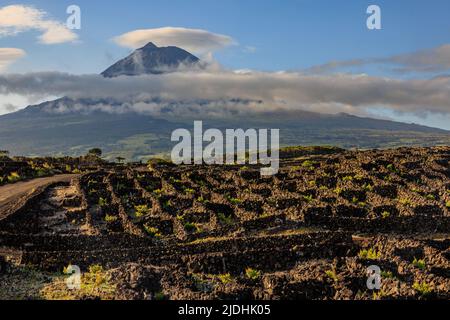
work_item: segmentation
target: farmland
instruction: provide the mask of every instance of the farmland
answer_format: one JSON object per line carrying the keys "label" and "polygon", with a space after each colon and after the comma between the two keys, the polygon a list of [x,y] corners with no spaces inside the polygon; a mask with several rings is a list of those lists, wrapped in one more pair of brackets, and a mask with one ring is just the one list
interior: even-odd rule
{"label": "farmland", "polygon": [[[0,207],[0,298],[5,299],[188,299],[341,299],[362,300],[385,299],[450,299],[450,147],[432,147],[428,148],[402,148],[385,150],[349,151],[333,148],[290,149],[282,153],[279,174],[262,178],[257,166],[177,166],[165,161],[152,161],[147,165],[98,162],[86,165],[62,162],[54,180],[43,183],[18,199],[13,207]],[[67,290],[63,272],[70,264],[79,266],[83,272],[81,290]],[[367,267],[376,265],[381,269],[381,288],[371,291],[367,286]],[[0,173],[6,178],[14,172],[24,175],[26,161],[11,171]],[[69,178],[58,180],[59,174],[70,174]]]}

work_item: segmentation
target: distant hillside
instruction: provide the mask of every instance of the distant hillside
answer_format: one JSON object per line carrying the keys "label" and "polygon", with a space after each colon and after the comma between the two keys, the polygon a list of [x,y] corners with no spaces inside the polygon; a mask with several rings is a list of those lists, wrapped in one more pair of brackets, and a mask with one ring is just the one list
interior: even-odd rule
{"label": "distant hillside", "polygon": [[[174,144],[170,140],[172,130],[182,127],[191,129],[193,120],[181,117],[170,121],[132,112],[111,113],[89,110],[92,106],[100,104],[111,106],[120,105],[113,100],[100,100],[64,98],[34,106],[30,106],[20,111],[0,117],[0,149],[10,150],[13,155],[79,155],[94,147],[102,147],[107,157],[122,156],[129,160],[135,160],[170,151]],[[385,120],[358,117],[346,114],[332,115],[301,111],[285,113],[266,113],[257,115],[241,116],[226,120],[217,120],[203,119],[205,128],[212,127],[221,129],[232,128],[279,128],[281,132],[281,145],[332,145],[348,148],[382,148],[413,145],[432,146],[430,145],[450,144],[450,132],[434,128]],[[129,56],[113,65],[102,73],[106,77],[113,77],[122,75],[157,74],[170,71],[180,66],[191,66],[199,62],[199,59],[182,49],[174,47],[159,48],[150,43],[144,47],[137,50]],[[63,106],[64,112],[56,111]]]}

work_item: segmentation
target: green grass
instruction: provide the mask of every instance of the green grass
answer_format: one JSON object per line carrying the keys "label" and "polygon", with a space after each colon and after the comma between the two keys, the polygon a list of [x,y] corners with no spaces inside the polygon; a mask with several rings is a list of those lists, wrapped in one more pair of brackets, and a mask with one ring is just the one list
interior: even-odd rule
{"label": "green grass", "polygon": [[148,214],[150,210],[147,205],[138,205],[134,207],[135,213],[135,217],[139,218],[144,216]]}
{"label": "green grass", "polygon": [[118,217],[117,216],[107,215],[105,217],[105,221],[108,223],[117,221],[118,219]]}
{"label": "green grass", "polygon": [[426,297],[430,295],[433,291],[430,285],[425,282],[415,282],[412,287],[417,292],[423,297]]}
{"label": "green grass", "polygon": [[325,272],[326,276],[331,279],[335,282],[338,282],[338,278],[336,272],[333,270],[328,270],[326,271]]}
{"label": "green grass", "polygon": [[249,268],[247,268],[245,272],[247,278],[251,280],[258,280],[261,276],[261,272],[255,269]]}
{"label": "green grass", "polygon": [[218,213],[217,216],[220,222],[226,225],[232,225],[234,222],[234,220],[232,216],[228,216],[228,218],[225,214],[221,213]]}
{"label": "green grass", "polygon": [[382,219],[386,219],[390,217],[391,215],[391,213],[387,211],[383,211],[381,215]]}
{"label": "green grass", "polygon": [[11,173],[9,174],[11,175],[8,175],[7,179],[9,183],[14,183],[19,181],[23,179],[22,178],[17,172],[13,172]]}
{"label": "green grass", "polygon": [[194,223],[188,222],[184,224],[184,227],[185,231],[189,232],[190,233],[194,233],[199,231],[199,229],[197,225]]}
{"label": "green grass", "polygon": [[223,283],[224,284],[228,284],[232,282],[233,280],[232,275],[231,277],[230,273],[228,273],[219,275],[218,276],[219,281]]}
{"label": "green grass", "polygon": [[161,234],[157,228],[150,226],[146,224],[143,226],[146,232],[150,237],[155,238],[160,238],[161,236]]}
{"label": "green grass", "polygon": [[413,266],[421,270],[425,270],[426,268],[426,263],[424,259],[420,259],[414,258],[413,262],[412,263]]}
{"label": "green grass", "polygon": [[360,251],[358,255],[361,259],[368,260],[376,260],[380,258],[381,257],[381,253],[376,251],[375,249],[370,248],[368,249],[364,249]]}

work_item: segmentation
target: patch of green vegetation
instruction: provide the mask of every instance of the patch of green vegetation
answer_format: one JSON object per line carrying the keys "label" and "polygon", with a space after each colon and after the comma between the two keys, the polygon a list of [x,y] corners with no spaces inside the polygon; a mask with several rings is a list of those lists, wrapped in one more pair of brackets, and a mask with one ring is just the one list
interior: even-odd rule
{"label": "patch of green vegetation", "polygon": [[190,233],[195,233],[199,231],[199,230],[198,226],[194,223],[188,222],[187,221],[184,225],[185,232],[186,231]]}
{"label": "patch of green vegetation", "polygon": [[65,282],[65,277],[61,277],[54,281],[49,285],[45,286],[41,291],[41,294],[44,299],[53,300],[68,300],[91,299],[95,299],[110,300],[115,298],[116,287],[112,282],[110,273],[104,270],[102,266],[98,265],[92,265],[86,273],[82,274],[81,279],[81,285],[79,290],[69,290]]}
{"label": "patch of green vegetation", "polygon": [[381,214],[382,219],[386,219],[390,217],[391,215],[392,214],[388,211],[383,211]]}
{"label": "patch of green vegetation", "polygon": [[229,202],[235,205],[241,204],[242,202],[242,200],[237,198],[232,197],[228,195],[226,197]]}
{"label": "patch of green vegetation", "polygon": [[118,220],[118,217],[117,216],[107,215],[105,217],[105,221],[108,223],[110,223],[114,222]]}
{"label": "patch of green vegetation", "polygon": [[426,297],[430,295],[433,291],[430,285],[425,282],[415,282],[412,287],[415,290],[423,297]]}
{"label": "patch of green vegetation", "polygon": [[347,176],[346,176],[342,178],[342,181],[353,181],[353,176],[349,176],[351,175]]}
{"label": "patch of green vegetation", "polygon": [[380,274],[382,278],[387,279],[391,279],[395,278],[392,272],[390,271],[381,271],[381,273]]}
{"label": "patch of green vegetation", "polygon": [[361,259],[368,260],[376,260],[380,258],[381,257],[381,253],[372,248],[368,248],[370,249],[366,249],[360,250],[360,251],[358,255]]}
{"label": "patch of green vegetation", "polygon": [[413,262],[412,263],[413,266],[421,270],[425,270],[426,266],[426,263],[424,259],[420,259],[414,258]]}
{"label": "patch of green vegetation", "polygon": [[197,198],[197,201],[204,204],[210,203],[208,202],[210,201],[203,198],[205,197],[201,196]]}
{"label": "patch of green vegetation", "polygon": [[154,299],[154,300],[158,301],[162,301],[167,299],[166,295],[162,292],[157,292],[156,294],[155,292]]}
{"label": "patch of green vegetation", "polygon": [[251,268],[247,268],[245,272],[247,278],[251,280],[258,280],[261,276],[261,272],[255,269]]}
{"label": "patch of green vegetation", "polygon": [[426,199],[429,200],[433,201],[437,199],[436,198],[435,195],[431,194],[427,194],[429,195],[426,195]]}
{"label": "patch of green vegetation", "polygon": [[303,199],[307,202],[309,203],[313,201],[314,200],[312,195],[303,195]]}
{"label": "patch of green vegetation", "polygon": [[190,188],[184,188],[184,192],[187,194],[194,194],[195,192],[195,190]]}
{"label": "patch of green vegetation", "polygon": [[139,218],[144,216],[148,214],[150,210],[147,205],[136,205],[138,206],[134,206],[135,213],[135,217]]}
{"label": "patch of green vegetation", "polygon": [[146,224],[143,225],[145,226],[143,226],[146,232],[150,237],[155,238],[160,238],[161,236],[161,234],[157,228],[150,226]]}
{"label": "patch of green vegetation", "polygon": [[23,179],[22,178],[17,172],[13,172],[8,175],[7,179],[9,183],[14,183],[19,181]]}
{"label": "patch of green vegetation", "polygon": [[335,282],[338,282],[338,278],[336,273],[335,270],[329,270],[325,271],[326,276]]}
{"label": "patch of green vegetation", "polygon": [[450,201],[447,201],[445,205],[447,208],[450,208]]}
{"label": "patch of green vegetation", "polygon": [[218,213],[217,216],[220,222],[226,225],[232,225],[234,222],[234,220],[232,216],[227,216],[223,213]]}
{"label": "patch of green vegetation", "polygon": [[387,296],[386,292],[382,290],[378,290],[380,291],[374,291],[372,295],[372,299],[375,300],[382,300],[383,298]]}
{"label": "patch of green vegetation", "polygon": [[108,204],[107,200],[102,197],[100,197],[98,203],[99,206],[102,207],[106,207]]}
{"label": "patch of green vegetation", "polygon": [[300,165],[304,168],[310,169],[314,169],[314,166],[318,163],[315,161],[310,160],[306,160]]}
{"label": "patch of green vegetation", "polygon": [[398,200],[399,203],[406,206],[412,206],[412,202],[408,199],[406,198],[402,198]]}
{"label": "patch of green vegetation", "polygon": [[225,273],[227,274],[222,274],[217,276],[218,280],[224,284],[228,284],[232,282],[233,280],[232,275],[231,277],[230,273]]}
{"label": "patch of green vegetation", "polygon": [[399,173],[399,171],[395,166],[394,164],[388,164],[386,167],[387,170],[393,173]]}
{"label": "patch of green vegetation", "polygon": [[374,191],[373,190],[373,186],[370,184],[364,184],[362,188],[363,188],[363,190],[370,192]]}

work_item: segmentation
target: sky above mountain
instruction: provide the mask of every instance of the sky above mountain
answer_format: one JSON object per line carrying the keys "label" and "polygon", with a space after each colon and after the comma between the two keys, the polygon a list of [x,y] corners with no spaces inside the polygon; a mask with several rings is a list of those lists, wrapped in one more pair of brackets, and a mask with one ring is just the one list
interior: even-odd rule
{"label": "sky above mountain", "polygon": [[[338,98],[328,97],[326,92],[315,92],[313,100],[306,99],[300,102],[320,111],[332,112],[335,105],[337,111],[362,112],[361,103],[365,114],[430,125],[450,129],[449,104],[437,105],[449,87],[448,75],[450,70],[450,2],[445,0],[423,1],[300,1],[251,0],[209,1],[205,0],[185,1],[105,1],[64,1],[42,0],[38,1],[2,1],[0,5],[0,74],[7,83],[11,82],[7,75],[18,73],[29,76],[36,72],[58,72],[80,77],[99,73],[151,40],[161,46],[174,45],[183,48],[205,60],[220,66],[220,72],[216,72],[214,86],[220,87],[220,77],[224,77],[223,69],[230,71],[256,70],[274,82],[272,101],[302,98],[291,94],[278,96],[283,89],[280,85],[288,77],[288,90],[299,90],[292,83],[300,83],[307,88],[318,75],[325,91],[335,81],[341,82],[341,86],[353,86],[359,82],[351,77],[366,75],[372,80],[362,89],[369,97],[380,96],[362,103],[360,96],[351,98],[351,87],[342,88]],[[67,92],[28,92],[18,90],[4,90],[0,100],[0,114],[14,111],[27,105],[58,96]],[[382,30],[368,30],[366,24],[366,9],[371,3],[381,7]],[[81,8],[81,30],[67,30],[64,24],[68,16],[65,9],[74,3]],[[405,102],[404,93],[423,98],[423,105]],[[251,98],[261,80],[254,77],[248,87]],[[396,82],[390,87],[385,79]],[[280,76],[293,71],[296,75]],[[343,80],[336,76],[344,73]],[[345,99],[341,94],[347,94],[349,98]]]}

